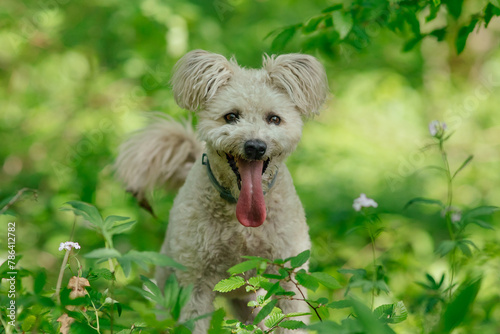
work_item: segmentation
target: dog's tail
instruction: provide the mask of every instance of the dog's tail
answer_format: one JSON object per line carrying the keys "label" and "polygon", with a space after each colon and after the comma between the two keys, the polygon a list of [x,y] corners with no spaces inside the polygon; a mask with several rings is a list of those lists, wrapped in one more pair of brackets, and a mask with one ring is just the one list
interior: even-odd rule
{"label": "dog's tail", "polygon": [[170,189],[177,189],[183,184],[189,171],[196,160],[202,153],[202,144],[197,140],[189,120],[182,123],[176,122],[166,115],[156,113],[151,118],[151,123],[146,127],[136,132],[120,146],[118,156],[115,163],[115,168],[118,178],[124,182],[128,191],[134,195],[142,206],[154,215],[151,208],[146,199],[145,194],[157,187],[165,186]]}

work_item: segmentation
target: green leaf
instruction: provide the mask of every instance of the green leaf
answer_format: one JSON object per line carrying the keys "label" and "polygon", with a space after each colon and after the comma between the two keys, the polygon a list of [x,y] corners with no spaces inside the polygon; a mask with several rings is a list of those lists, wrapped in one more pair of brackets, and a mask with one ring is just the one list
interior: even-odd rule
{"label": "green leaf", "polygon": [[446,4],[446,5],[450,14],[456,19],[458,19],[460,16],[462,11],[463,1],[464,0],[447,0],[443,2]]}
{"label": "green leaf", "polygon": [[326,287],[330,289],[337,289],[341,288],[341,286],[337,280],[333,277],[326,273],[320,272],[316,272],[309,274],[313,277],[320,283]]}
{"label": "green leaf", "polygon": [[252,277],[248,279],[248,283],[253,286],[257,288],[260,288],[262,283],[266,282],[270,282],[267,279],[261,276],[255,276],[257,277]]}
{"label": "green leaf", "polygon": [[350,300],[340,300],[338,301],[334,301],[328,304],[326,304],[326,307],[334,309],[338,309],[347,308],[352,306],[352,304]]}
{"label": "green leaf", "polygon": [[263,261],[256,259],[258,260],[251,260],[239,263],[232,267],[228,269],[228,272],[233,275],[235,274],[239,274],[250,270],[258,268],[260,264]]}
{"label": "green leaf", "polygon": [[165,283],[164,290],[164,297],[165,305],[164,303],[165,308],[170,309],[168,308],[173,308],[177,302],[180,290],[177,279],[175,275],[176,274],[170,274],[167,279]]}
{"label": "green leaf", "polygon": [[116,225],[108,229],[109,234],[114,235],[123,233],[131,229],[136,223],[136,221],[130,221],[125,223]]}
{"label": "green leaf", "polygon": [[353,25],[353,20],[352,16],[350,12],[334,11],[331,13],[332,17],[334,30],[339,34],[341,40],[345,38],[349,33],[352,29]]}
{"label": "green leaf", "polygon": [[499,210],[500,210],[500,208],[495,206],[482,206],[470,210],[464,213],[463,215],[463,219],[466,220],[480,216],[492,215],[494,213]]}
{"label": "green leaf", "polygon": [[436,253],[441,256],[445,256],[446,255],[452,251],[457,247],[457,245],[456,241],[449,240],[446,240],[442,241],[436,250]]}
{"label": "green leaf", "polygon": [[[429,15],[426,18],[426,22],[429,22],[435,19],[436,18],[438,13],[439,13],[440,7],[440,1],[438,0],[434,0],[434,3],[428,7],[430,7]],[[435,3],[438,1],[439,1],[439,3]]]}
{"label": "green leaf", "polygon": [[460,249],[464,255],[468,257],[472,257],[472,253],[469,247],[466,243],[459,242],[457,243],[458,249]]}
{"label": "green leaf", "polygon": [[493,226],[490,224],[482,220],[478,219],[469,219],[469,222],[473,224],[475,224],[481,227],[482,228],[487,229],[494,230]]}
{"label": "green leaf", "polygon": [[21,327],[23,333],[26,332],[30,331],[33,326],[36,322],[37,318],[33,315],[28,315],[23,321]]}
{"label": "green leaf", "polygon": [[266,291],[268,291],[264,298],[266,300],[272,296],[275,293],[281,289],[282,289],[279,284],[280,283],[279,281],[275,283]]}
{"label": "green leaf", "polygon": [[417,17],[417,13],[415,11],[411,10],[407,9],[409,10],[405,10],[401,11],[402,15],[402,17],[405,21],[405,23],[409,25],[411,30],[413,34],[417,37],[421,36],[420,25],[420,23]]}
{"label": "green leaf", "polygon": [[469,155],[468,157],[456,171],[453,175],[452,178],[453,180],[457,174],[468,165],[473,158],[473,155]]}
{"label": "green leaf", "polygon": [[469,312],[481,286],[481,278],[462,284],[454,299],[449,303],[444,312],[440,325],[441,330],[440,333],[449,333],[461,323]]}
{"label": "green leaf", "polygon": [[404,206],[403,210],[405,210],[410,206],[414,204],[421,204],[436,205],[442,208],[443,210],[445,207],[445,206],[441,201],[437,200],[420,197],[418,197],[411,200]]}
{"label": "green leaf", "polygon": [[[184,325],[177,325],[172,333],[173,334],[192,334],[192,328],[187,328],[189,327],[185,322]],[[139,333],[141,333],[140,331]]]}
{"label": "green leaf", "polygon": [[189,300],[192,293],[193,287],[194,289],[193,285],[190,285],[186,287],[183,287],[180,289],[177,301],[174,307],[171,312],[174,319],[178,320],[182,309],[186,304]]}
{"label": "green leaf", "polygon": [[370,309],[360,302],[355,300],[351,300],[353,308],[365,330],[366,333],[375,334],[394,334],[395,332],[386,325],[382,324],[377,318],[371,311]]}
{"label": "green leaf", "polygon": [[295,277],[299,284],[313,291],[316,291],[319,286],[318,280],[312,276],[305,272],[298,272]]}
{"label": "green leaf", "polygon": [[374,310],[374,315],[378,317],[379,320],[385,323],[390,323],[394,324],[399,323],[407,319],[408,315],[408,312],[403,302],[399,300],[399,302],[392,304],[388,304],[382,305],[378,307]]}
{"label": "green leaf", "polygon": [[367,273],[366,270],[362,269],[338,269],[337,271],[342,274],[352,274],[353,276],[360,277],[365,277]]}
{"label": "green leaf", "polygon": [[103,227],[103,220],[96,207],[90,204],[84,202],[78,201],[70,201],[65,203],[71,206],[71,208],[67,208],[63,207],[59,209],[62,211],[72,211],[75,215],[80,216],[90,223],[96,227],[101,228]]}
{"label": "green leaf", "polygon": [[457,54],[459,54],[464,50],[469,34],[473,31],[475,27],[478,22],[478,19],[472,19],[470,23],[468,25],[464,26],[461,27],[458,32],[458,35],[455,42]]}
{"label": "green leaf", "polygon": [[287,329],[293,330],[306,327],[306,325],[304,322],[296,320],[283,320],[279,325],[279,327]]}
{"label": "green leaf", "polygon": [[437,41],[442,41],[445,39],[447,30],[446,28],[442,28],[440,29],[436,29],[429,33],[429,35],[436,37]]}
{"label": "green leaf", "polygon": [[288,271],[287,271],[283,268],[279,268],[278,272],[279,272],[280,275],[270,274],[263,274],[262,276],[266,278],[273,279],[283,279],[288,277],[289,275]]}
{"label": "green leaf", "polygon": [[216,291],[225,293],[226,292],[232,291],[237,289],[241,287],[245,284],[245,280],[242,277],[238,276],[232,276],[229,278],[221,281],[216,284],[213,290]]}
{"label": "green leaf", "polygon": [[293,37],[294,36],[297,29],[297,26],[292,26],[287,28],[286,28],[275,37],[272,43],[271,48],[272,50],[276,52],[278,51],[282,51]]}
{"label": "green leaf", "polygon": [[45,271],[43,270],[42,270],[37,273],[37,274],[34,281],[34,293],[37,295],[41,293],[46,283],[46,280],[47,276]]}
{"label": "green leaf", "polygon": [[304,34],[308,34],[314,32],[317,28],[319,24],[323,21],[325,17],[323,16],[317,16],[312,18],[305,24],[305,25],[302,29],[302,30]]}
{"label": "green leaf", "polygon": [[262,308],[259,312],[254,319],[253,324],[256,325],[266,318],[271,312],[274,308],[278,301],[277,299],[274,299],[270,301],[264,306]]}
{"label": "green leaf", "polygon": [[487,28],[491,20],[494,16],[499,16],[500,14],[500,4],[498,0],[490,0],[490,1],[485,9],[484,15],[485,27],[486,28]]}
{"label": "green leaf", "polygon": [[105,268],[100,268],[96,269],[92,269],[89,273],[89,275],[88,279],[90,280],[94,280],[98,278],[103,278],[106,280],[112,280],[114,279],[114,275],[113,274],[109,269]]}
{"label": "green leaf", "polygon": [[272,328],[279,324],[285,317],[282,312],[280,308],[274,307],[271,313],[264,322],[265,326],[269,328]]}
{"label": "green leaf", "polygon": [[109,215],[111,216],[106,217],[104,221],[104,226],[107,228],[111,228],[114,224],[116,222],[129,220],[131,218],[127,217],[114,215]]}
{"label": "green leaf", "polygon": [[141,274],[140,278],[144,285],[149,291],[151,294],[153,302],[154,301],[158,304],[163,306],[165,303],[165,301],[161,292],[157,285],[148,278],[142,275]]}
{"label": "green leaf", "polygon": [[297,268],[301,266],[307,262],[310,256],[310,250],[306,250],[298,254],[297,256],[286,259],[289,260],[292,268]]}
{"label": "green leaf", "polygon": [[291,312],[293,313],[288,313],[285,315],[287,319],[288,318],[303,316],[307,316],[312,314],[309,312]]}
{"label": "green leaf", "polygon": [[102,261],[112,258],[120,258],[121,256],[120,252],[113,248],[112,249],[106,248],[100,248],[92,251],[84,255],[84,257],[89,258],[98,259]]}
{"label": "green leaf", "polygon": [[459,240],[458,243],[461,243],[466,244],[471,246],[477,250],[479,250],[479,249],[471,240],[465,239],[461,239],[463,240]]}
{"label": "green leaf", "polygon": [[127,288],[134,291],[138,293],[142,296],[147,299],[154,300],[155,298],[155,297],[152,293],[148,291],[143,289],[136,286],[128,286]]}
{"label": "green leaf", "polygon": [[131,274],[130,273],[132,268],[132,260],[127,256],[123,256],[118,258],[117,259],[117,260],[121,267],[126,278],[127,277]]}
{"label": "green leaf", "polygon": [[230,330],[226,329],[223,328],[225,312],[223,308],[220,308],[214,312],[210,321],[210,326],[208,330],[208,334],[223,334],[227,333],[230,334],[231,332]]}

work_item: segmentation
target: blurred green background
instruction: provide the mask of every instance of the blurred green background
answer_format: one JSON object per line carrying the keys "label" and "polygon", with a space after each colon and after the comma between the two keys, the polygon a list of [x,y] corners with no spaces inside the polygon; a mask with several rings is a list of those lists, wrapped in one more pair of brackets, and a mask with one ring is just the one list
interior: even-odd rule
{"label": "blurred green background", "polygon": [[[427,128],[429,122],[436,119],[446,122],[453,134],[447,146],[452,169],[456,169],[471,153],[474,161],[455,179],[454,202],[460,209],[500,203],[500,22],[494,19],[488,28],[475,30],[470,36],[464,53],[457,55],[451,42],[426,39],[412,51],[401,52],[407,38],[381,27],[372,31],[371,42],[357,49],[338,47],[329,53],[304,50],[299,38],[294,39],[282,50],[271,50],[272,38],[264,38],[275,29],[305,21],[333,3],[328,1],[266,0],[161,1],[75,0],[25,1],[3,0],[0,10],[0,199],[6,198],[25,186],[37,190],[37,200],[25,195],[14,207],[15,216],[1,216],[2,226],[8,221],[17,221],[17,252],[23,255],[20,265],[26,268],[47,268],[50,283],[54,284],[62,256],[57,250],[59,243],[69,239],[73,216],[58,209],[68,200],[82,200],[96,205],[104,215],[114,214],[132,217],[139,222],[131,234],[121,236],[114,242],[117,249],[159,250],[174,194],[160,190],[153,194],[153,205],[160,219],[156,220],[140,208],[114,177],[112,165],[119,145],[130,132],[146,124],[145,113],[159,111],[181,118],[189,114],[176,106],[168,83],[173,65],[188,50],[199,48],[235,57],[240,64],[249,67],[260,67],[263,53],[308,52],[318,56],[327,69],[332,94],[322,114],[305,125],[302,142],[288,162],[296,187],[305,207],[314,243],[311,270],[328,272],[343,282],[347,279],[335,271],[340,268],[366,267],[370,265],[371,255],[366,233],[355,229],[357,221],[351,202],[363,192],[377,201],[385,230],[377,240],[377,255],[386,268],[391,293],[377,297],[376,304],[404,300],[410,312],[409,320],[395,327],[398,333],[420,333],[429,319],[421,316],[423,290],[414,281],[423,281],[426,271],[437,278],[447,271],[446,260],[435,256],[436,245],[448,237],[444,221],[435,208],[421,206],[403,210],[405,203],[418,196],[446,199],[446,181],[441,173],[424,167],[441,163],[437,149],[423,149],[433,142]],[[495,333],[500,319],[500,246],[499,217],[497,213],[490,222],[498,228],[492,232],[470,227],[470,237],[482,251],[461,260],[463,279],[468,273],[482,272],[485,276],[479,299],[483,303],[475,308],[480,324],[470,321],[470,326],[485,326],[483,333]],[[79,242],[84,253],[102,245],[102,241],[82,225],[77,225],[74,240]],[[2,230],[0,244],[4,245],[6,232]],[[346,315],[331,314],[335,321]]]}

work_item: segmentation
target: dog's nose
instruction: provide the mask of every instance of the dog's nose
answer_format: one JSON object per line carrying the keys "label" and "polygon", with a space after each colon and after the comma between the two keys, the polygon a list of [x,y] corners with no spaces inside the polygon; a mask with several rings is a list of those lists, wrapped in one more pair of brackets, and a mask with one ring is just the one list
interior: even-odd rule
{"label": "dog's nose", "polygon": [[244,146],[245,158],[249,160],[258,160],[262,158],[266,151],[267,147],[266,143],[261,140],[257,139],[253,139],[246,142],[245,142]]}

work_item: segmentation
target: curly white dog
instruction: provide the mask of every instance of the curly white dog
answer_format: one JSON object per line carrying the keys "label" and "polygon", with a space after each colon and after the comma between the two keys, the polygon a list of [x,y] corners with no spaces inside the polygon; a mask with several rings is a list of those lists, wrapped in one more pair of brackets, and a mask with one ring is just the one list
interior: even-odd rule
{"label": "curly white dog", "polygon": [[[304,211],[284,161],[295,149],[301,137],[303,120],[317,113],[326,99],[328,85],[324,68],[314,57],[302,54],[290,54],[264,57],[262,69],[247,69],[239,67],[235,60],[201,50],[195,50],[187,54],[177,63],[172,80],[173,90],[177,103],[183,108],[196,112],[199,119],[197,131],[199,143],[190,127],[165,118],[156,117],[153,123],[133,136],[121,146],[117,164],[117,173],[131,191],[142,201],[146,192],[155,186],[161,185],[182,186],[174,202],[162,251],[185,266],[188,270],[175,272],[182,285],[194,285],[192,296],[182,311],[181,320],[187,320],[213,311],[214,285],[228,276],[227,269],[242,261],[242,255],[260,256],[272,259],[292,257],[311,247]],[[251,317],[247,296],[242,291],[241,295],[233,294],[231,301],[241,318],[248,321]],[[285,313],[308,311],[307,305],[301,301],[281,300],[279,304]],[[196,322],[195,334],[207,333],[209,319],[205,318]],[[171,272],[169,268],[158,268],[157,283],[162,284]],[[292,283],[284,288],[294,290]]]}

